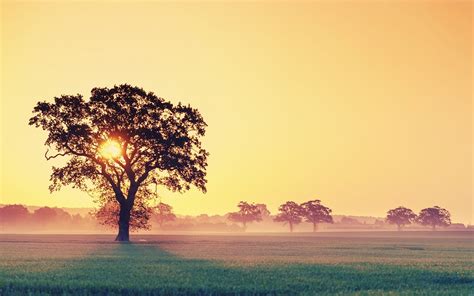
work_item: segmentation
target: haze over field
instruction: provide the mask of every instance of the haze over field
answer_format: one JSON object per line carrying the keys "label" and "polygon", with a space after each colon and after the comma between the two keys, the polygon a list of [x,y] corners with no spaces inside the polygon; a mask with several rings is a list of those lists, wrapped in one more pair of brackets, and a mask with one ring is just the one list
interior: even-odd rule
{"label": "haze over field", "polygon": [[[96,214],[98,209],[90,208],[58,208],[12,205],[0,205],[0,234],[110,234],[116,232],[116,224],[104,225],[103,220]],[[150,218],[145,229],[134,229],[133,236],[140,235],[152,235],[187,234],[191,235],[214,234],[247,234],[272,235],[286,233],[290,231],[288,224],[275,221],[278,213],[271,213],[263,211],[258,215],[260,219],[247,222],[245,226],[238,220],[230,218],[235,212],[222,215],[213,215],[201,214],[196,216],[175,214],[171,208],[172,219],[166,218],[164,212],[159,212],[155,209]],[[293,231],[302,235],[309,235],[319,232],[329,233],[327,232],[345,233],[356,232],[362,234],[371,232],[418,231],[425,232],[433,228],[429,225],[422,225],[417,221],[411,221],[400,229],[386,217],[343,216],[339,215],[331,215],[332,223],[320,222],[314,230],[312,223],[305,219],[293,226]],[[465,225],[455,221],[446,226],[438,225],[437,231],[448,232],[458,232],[465,231],[472,234],[474,225]]]}
{"label": "haze over field", "polygon": [[449,209],[454,221],[473,224],[472,189],[472,1],[339,2],[290,4],[286,3],[178,4],[139,3],[132,6],[124,3],[33,3],[2,1],[2,29],[1,58],[2,70],[1,113],[0,204],[16,203],[68,207],[92,207],[92,199],[83,191],[68,189],[50,195],[48,190],[51,165],[63,164],[62,160],[44,161],[45,134],[27,125],[33,105],[40,100],[49,100],[61,94],[82,94],[87,98],[93,87],[108,87],[122,83],[136,84],[174,102],[188,103],[200,110],[209,126],[203,144],[211,154],[209,158],[207,195],[194,190],[180,196],[161,189],[163,201],[172,205],[178,213],[195,215],[200,213],[223,214],[232,211],[240,200],[266,203],[273,213],[287,199],[299,202],[318,197],[337,214],[384,216],[388,209],[403,205],[417,212],[422,208],[437,205]]}

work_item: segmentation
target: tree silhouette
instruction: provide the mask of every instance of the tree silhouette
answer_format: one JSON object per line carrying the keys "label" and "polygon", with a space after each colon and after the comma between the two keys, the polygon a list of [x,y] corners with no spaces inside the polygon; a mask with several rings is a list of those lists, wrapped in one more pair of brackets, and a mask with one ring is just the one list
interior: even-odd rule
{"label": "tree silhouette", "polygon": [[57,221],[58,215],[57,211],[55,209],[48,207],[42,207],[35,210],[32,217],[34,222],[38,225],[50,225],[55,222]]}
{"label": "tree silhouette", "polygon": [[304,214],[304,211],[302,207],[296,203],[292,201],[288,201],[284,204],[282,204],[279,208],[279,212],[275,218],[274,221],[279,222],[281,222],[289,224],[290,230],[290,232],[293,232],[294,225],[302,222],[302,218]]}
{"label": "tree silhouette", "polygon": [[302,213],[306,221],[313,224],[313,232],[317,232],[317,225],[320,223],[333,223],[333,219],[331,215],[332,210],[329,208],[322,205],[320,200],[312,200],[301,204],[302,209]]}
{"label": "tree silhouette", "polygon": [[386,221],[390,224],[396,224],[399,232],[400,230],[401,232],[402,227],[410,224],[416,220],[416,214],[410,209],[401,206],[394,209],[389,210],[387,213]]}
{"label": "tree silhouette", "polygon": [[58,190],[66,184],[82,190],[111,197],[120,205],[117,241],[128,241],[131,213],[137,198],[145,200],[152,197],[151,184],[161,185],[173,191],[186,191],[193,185],[205,193],[207,160],[208,154],[202,147],[200,139],[205,133],[206,124],[198,110],[180,104],[174,105],[155,95],[140,88],[125,84],[111,88],[92,88],[90,100],[86,100],[80,95],[64,95],[55,98],[54,103],[39,102],[33,110],[34,115],[28,123],[49,132],[45,145],[54,150],[56,154],[48,156],[49,148],[45,153],[46,160],[62,156],[70,157],[64,167],[53,167],[51,181],[50,191]]}
{"label": "tree silhouette", "polygon": [[259,206],[242,201],[237,205],[239,207],[239,211],[237,212],[230,213],[228,217],[229,220],[243,224],[244,230],[246,229],[248,223],[255,221],[260,221],[262,220],[262,216],[260,211]]}
{"label": "tree silhouette", "polygon": [[445,209],[439,207],[439,206],[435,206],[431,208],[426,208],[421,210],[418,216],[417,221],[419,224],[427,226],[431,226],[433,231],[436,230],[436,226],[440,226],[444,227],[451,224],[450,213]]}
{"label": "tree silhouette", "polygon": [[260,204],[256,204],[256,206],[259,210],[261,215],[262,220],[264,218],[268,218],[270,215],[271,214],[267,207],[267,205],[262,203],[258,203]]}
{"label": "tree silhouette", "polygon": [[8,224],[15,225],[24,224],[28,221],[30,214],[28,210],[25,206],[21,205],[7,205],[5,206],[0,208],[0,224],[5,225],[3,224]]}
{"label": "tree silhouette", "polygon": [[161,202],[154,208],[154,212],[156,216],[156,219],[161,229],[163,225],[163,224],[169,221],[173,221],[176,219],[176,215],[173,213],[172,208],[170,205]]}

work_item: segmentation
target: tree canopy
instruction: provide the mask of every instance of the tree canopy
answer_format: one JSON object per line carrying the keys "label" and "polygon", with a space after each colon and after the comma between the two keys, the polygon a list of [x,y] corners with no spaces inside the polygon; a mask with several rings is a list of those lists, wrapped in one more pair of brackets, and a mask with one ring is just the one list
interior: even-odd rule
{"label": "tree canopy", "polygon": [[[115,199],[120,206],[118,240],[128,240],[130,214],[136,198],[147,199],[152,197],[150,186],[154,184],[161,185],[173,191],[183,192],[193,186],[206,192],[206,172],[208,152],[202,148],[200,139],[205,133],[206,124],[198,110],[180,103],[176,105],[138,87],[123,84],[112,88],[92,88],[90,99],[86,100],[80,95],[63,95],[55,98],[53,103],[39,102],[33,110],[34,115],[28,123],[49,132],[45,144],[48,148],[45,154],[45,158],[68,157],[68,162],[63,167],[52,167],[50,191],[58,190],[66,184],[99,196],[106,202]],[[52,155],[48,155],[50,149],[54,151]]]}
{"label": "tree canopy", "polygon": [[445,209],[438,206],[435,206],[431,208],[426,208],[421,210],[418,216],[417,221],[419,224],[427,226],[431,226],[434,231],[438,225],[443,227],[447,226],[451,224],[450,214],[448,210]]}
{"label": "tree canopy", "polygon": [[162,227],[164,223],[171,221],[173,221],[176,219],[176,215],[173,213],[173,209],[170,205],[160,202],[159,202],[157,206],[153,208],[156,219],[160,227]]}
{"label": "tree canopy", "polygon": [[298,224],[302,222],[302,219],[304,212],[302,207],[296,203],[292,201],[289,201],[284,204],[280,205],[279,210],[279,212],[275,218],[274,221],[278,222],[282,222],[286,224],[289,224],[290,228],[290,232],[292,232],[295,224]]}
{"label": "tree canopy", "polygon": [[415,221],[417,216],[416,215],[412,210],[401,206],[394,209],[389,210],[387,213],[386,221],[390,224],[396,224],[398,228],[398,230],[401,230],[401,226],[408,225]]}
{"label": "tree canopy", "polygon": [[313,224],[313,232],[317,231],[317,224],[322,223],[333,223],[333,217],[331,216],[332,210],[329,208],[321,204],[321,201],[316,199],[317,200],[312,200],[301,204],[302,214],[306,221]]}
{"label": "tree canopy", "polygon": [[28,220],[29,213],[28,209],[25,206],[21,205],[7,205],[3,207],[0,207],[0,224],[18,224],[24,222],[27,218]]}
{"label": "tree canopy", "polygon": [[245,230],[247,223],[249,223],[255,221],[261,221],[262,219],[262,214],[260,210],[261,206],[253,204],[254,203],[250,204],[248,202],[242,201],[237,205],[239,209],[239,211],[237,212],[229,213],[228,218],[230,220],[236,222],[242,223]]}

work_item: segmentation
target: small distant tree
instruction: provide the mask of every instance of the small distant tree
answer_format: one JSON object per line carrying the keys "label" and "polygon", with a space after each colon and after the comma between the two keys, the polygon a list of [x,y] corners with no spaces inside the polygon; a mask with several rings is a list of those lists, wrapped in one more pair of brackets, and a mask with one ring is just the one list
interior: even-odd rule
{"label": "small distant tree", "polygon": [[288,224],[290,228],[290,232],[293,232],[294,225],[302,222],[302,218],[304,214],[304,211],[301,206],[296,203],[292,201],[289,201],[284,204],[280,205],[279,210],[280,214],[279,212],[273,221],[279,222],[283,222],[284,224]]}
{"label": "small distant tree", "polygon": [[30,214],[28,210],[25,206],[21,205],[7,205],[5,206],[0,208],[0,224],[8,224],[15,225],[24,224],[28,219]]}
{"label": "small distant tree", "polygon": [[83,224],[85,219],[79,214],[75,214],[71,216],[71,224],[76,228],[85,226]]}
{"label": "small distant tree", "polygon": [[301,205],[303,215],[306,221],[313,224],[313,232],[316,232],[319,223],[333,223],[333,219],[331,215],[332,210],[329,208],[322,205],[320,200],[313,200],[306,202]]}
{"label": "small distant tree", "polygon": [[58,222],[67,227],[66,225],[69,224],[71,224],[72,220],[72,217],[70,213],[63,209],[59,208],[54,208],[54,209],[56,213],[56,218]]}
{"label": "small distant tree", "polygon": [[244,228],[245,230],[248,222],[249,223],[255,221],[261,221],[262,219],[260,210],[258,206],[252,203],[252,204],[247,203],[247,202],[242,201],[237,205],[240,211],[236,212],[230,213],[229,212],[228,219],[234,222],[242,223]]}
{"label": "small distant tree", "polygon": [[271,213],[268,209],[266,204],[260,203],[261,204],[256,204],[256,205],[260,212],[262,219],[265,217],[269,217]]}
{"label": "small distant tree", "polygon": [[445,209],[438,206],[435,206],[431,208],[426,208],[421,210],[418,216],[417,221],[420,225],[431,226],[433,231],[435,231],[437,226],[445,227],[451,224],[450,214],[448,210]]}
{"label": "small distant tree", "polygon": [[58,214],[56,210],[52,208],[48,207],[41,207],[34,211],[33,216],[32,216],[35,223],[45,225],[51,224],[56,221]]}
{"label": "small distant tree", "polygon": [[374,225],[381,227],[384,225],[384,221],[382,220],[377,219],[374,221]]}
{"label": "small distant tree", "polygon": [[341,218],[340,223],[340,224],[353,225],[360,225],[361,223],[360,221],[354,218],[344,216],[344,217]]}
{"label": "small distant tree", "polygon": [[155,216],[156,214],[156,219],[161,229],[163,225],[163,224],[170,221],[174,221],[176,219],[176,215],[173,213],[172,206],[169,205],[161,202],[154,208]]}
{"label": "small distant tree", "polygon": [[195,220],[199,223],[208,223],[210,222],[210,218],[209,215],[205,214],[201,214],[197,216],[196,215]]}
{"label": "small distant tree", "polygon": [[401,206],[394,209],[388,210],[386,220],[389,224],[393,224],[397,225],[398,231],[401,231],[402,227],[410,224],[416,220],[416,214],[410,209]]}

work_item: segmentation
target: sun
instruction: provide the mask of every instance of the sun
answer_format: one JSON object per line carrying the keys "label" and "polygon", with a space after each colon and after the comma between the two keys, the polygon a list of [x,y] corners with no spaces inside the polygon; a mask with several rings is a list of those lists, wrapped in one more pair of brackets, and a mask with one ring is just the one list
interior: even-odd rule
{"label": "sun", "polygon": [[110,159],[117,158],[122,155],[122,148],[119,142],[115,141],[116,140],[109,139],[100,145],[99,149],[99,153],[102,157]]}

